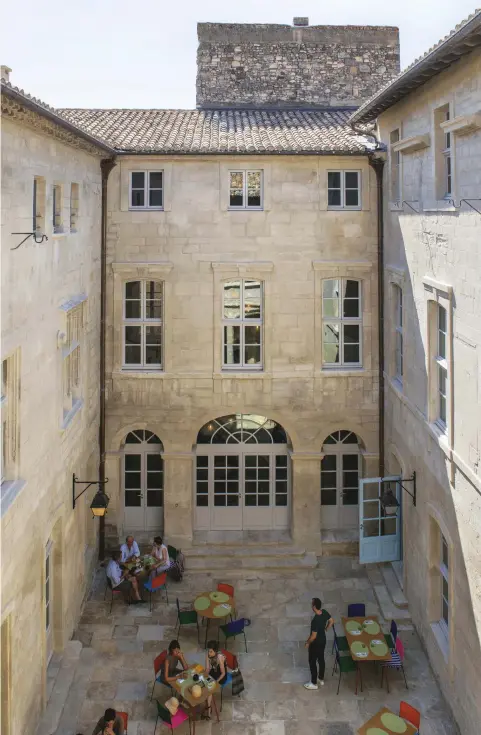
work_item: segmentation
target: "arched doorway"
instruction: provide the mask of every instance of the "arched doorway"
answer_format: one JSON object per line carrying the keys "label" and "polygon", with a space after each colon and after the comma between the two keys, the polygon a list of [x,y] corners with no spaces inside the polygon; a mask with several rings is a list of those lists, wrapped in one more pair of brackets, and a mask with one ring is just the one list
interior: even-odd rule
{"label": "arched doorway", "polygon": [[322,447],[323,458],[321,462],[320,480],[321,492],[321,529],[351,529],[358,528],[359,522],[358,488],[361,475],[361,465],[360,442],[356,434],[347,430],[340,430],[332,433],[325,440]]}
{"label": "arched doorway", "polygon": [[143,429],[131,431],[127,436],[123,447],[122,480],[124,504],[124,529],[128,532],[161,530],[163,526],[163,493],[164,483],[163,460],[163,445],[159,438],[151,432]]}
{"label": "arched doorway", "polygon": [[194,486],[195,530],[241,530],[284,529],[289,526],[290,512],[290,470],[288,452],[288,437],[282,426],[266,417],[252,414],[234,414],[213,419],[202,427],[197,438]]}

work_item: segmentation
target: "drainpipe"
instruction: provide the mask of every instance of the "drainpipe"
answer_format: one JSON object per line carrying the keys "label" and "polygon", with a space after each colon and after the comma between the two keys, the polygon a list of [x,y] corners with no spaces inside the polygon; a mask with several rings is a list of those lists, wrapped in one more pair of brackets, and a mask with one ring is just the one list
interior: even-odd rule
{"label": "drainpipe", "polygon": [[[116,164],[114,158],[102,159],[100,164],[101,172],[101,272],[100,299],[100,373],[99,377],[100,387],[99,426],[99,478],[100,482],[105,482],[105,435],[106,389],[106,308],[107,304],[106,289],[107,231],[107,185],[109,174]],[[101,516],[99,520],[99,560],[103,562],[105,555],[105,517]]]}
{"label": "drainpipe", "polygon": [[380,157],[370,154],[368,158],[369,164],[376,174],[377,194],[377,259],[378,281],[378,364],[379,386],[379,431],[378,435],[379,447],[379,475],[383,477],[385,472],[384,431],[385,420],[384,399],[385,390],[384,373],[384,222],[383,199],[383,172],[385,161]]}

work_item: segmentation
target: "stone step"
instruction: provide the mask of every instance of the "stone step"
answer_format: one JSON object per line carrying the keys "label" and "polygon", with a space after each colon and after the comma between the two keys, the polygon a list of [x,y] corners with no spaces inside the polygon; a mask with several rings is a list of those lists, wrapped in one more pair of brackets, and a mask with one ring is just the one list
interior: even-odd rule
{"label": "stone step", "polygon": [[247,546],[229,545],[199,545],[185,550],[186,559],[206,557],[217,557],[221,558],[226,557],[241,559],[247,557],[283,557],[287,556],[296,557],[304,556],[307,552],[304,548],[286,544],[280,545],[251,545]]}
{"label": "stone step", "polygon": [[404,589],[404,578],[403,561],[396,561],[390,563],[398,581],[399,585],[402,590]]}
{"label": "stone step", "polygon": [[241,569],[245,571],[264,570],[288,570],[292,571],[313,569],[317,568],[317,558],[313,551],[297,555],[285,554],[266,554],[265,549],[261,555],[247,555],[242,554],[232,555],[215,555],[207,552],[203,555],[186,555],[186,571],[208,572],[220,570],[232,571]]}
{"label": "stone step", "polygon": [[380,567],[376,563],[371,565],[366,565],[366,570],[383,617],[386,621],[394,619],[397,623],[401,622],[406,625],[410,625],[412,620],[409,610],[405,608],[398,607],[394,604],[389,591],[385,583],[383,574]]}
{"label": "stone step", "polygon": [[359,529],[325,529],[321,532],[322,550],[322,556],[348,556],[357,557],[359,554]]}
{"label": "stone step", "polygon": [[391,565],[391,564],[381,566],[381,571],[384,581],[394,605],[399,608],[408,608],[408,602],[400,586],[396,575]]}

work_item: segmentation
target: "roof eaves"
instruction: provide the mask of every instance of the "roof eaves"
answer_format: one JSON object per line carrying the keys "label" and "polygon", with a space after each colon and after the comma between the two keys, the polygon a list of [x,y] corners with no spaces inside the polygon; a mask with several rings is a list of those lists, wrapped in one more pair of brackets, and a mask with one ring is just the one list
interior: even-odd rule
{"label": "roof eaves", "polygon": [[[481,9],[477,10],[443,39],[403,71],[356,110],[350,117],[350,123],[368,122],[374,120],[379,113],[387,109],[402,98],[450,65],[461,56],[478,46],[481,46]],[[464,45],[468,47],[461,51],[456,51],[456,47]]]}
{"label": "roof eaves", "polygon": [[1,93],[12,99],[63,128],[67,131],[83,139],[92,145],[102,150],[110,155],[115,155],[116,150],[109,145],[104,141],[97,138],[70,122],[60,115],[52,108],[27,94],[23,91],[2,80],[1,85]]}

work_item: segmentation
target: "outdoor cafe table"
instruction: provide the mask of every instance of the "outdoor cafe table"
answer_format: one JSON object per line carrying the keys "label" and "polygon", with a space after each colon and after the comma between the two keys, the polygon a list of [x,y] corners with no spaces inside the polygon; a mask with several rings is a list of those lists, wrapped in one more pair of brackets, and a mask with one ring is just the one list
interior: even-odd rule
{"label": "outdoor cafe table", "polygon": [[194,602],[194,608],[198,614],[207,619],[206,629],[205,644],[207,647],[207,637],[210,620],[224,621],[227,616],[231,615],[234,605],[234,599],[225,592],[217,591],[205,592],[197,596]]}
{"label": "outdoor cafe table", "polygon": [[[203,668],[199,663],[194,666],[189,668],[182,677],[171,683],[172,688],[193,711],[193,731],[195,735],[195,722],[196,708],[206,703],[209,696],[217,694],[220,690],[219,684],[213,679],[207,676]],[[200,685],[202,691],[201,696],[196,698],[192,694],[191,689],[196,684]],[[219,714],[214,695],[212,702],[217,718],[217,722],[219,722]],[[194,674],[198,674],[200,680],[196,681],[193,678]]]}
{"label": "outdoor cafe table", "polygon": [[358,735],[416,735],[418,731],[417,727],[403,719],[394,713],[389,708],[384,707],[360,728],[358,730]]}
{"label": "outdoor cafe table", "polygon": [[366,616],[364,617],[343,617],[342,620],[352,659],[357,662],[368,661],[391,661],[391,654],[380,625],[377,616]]}

